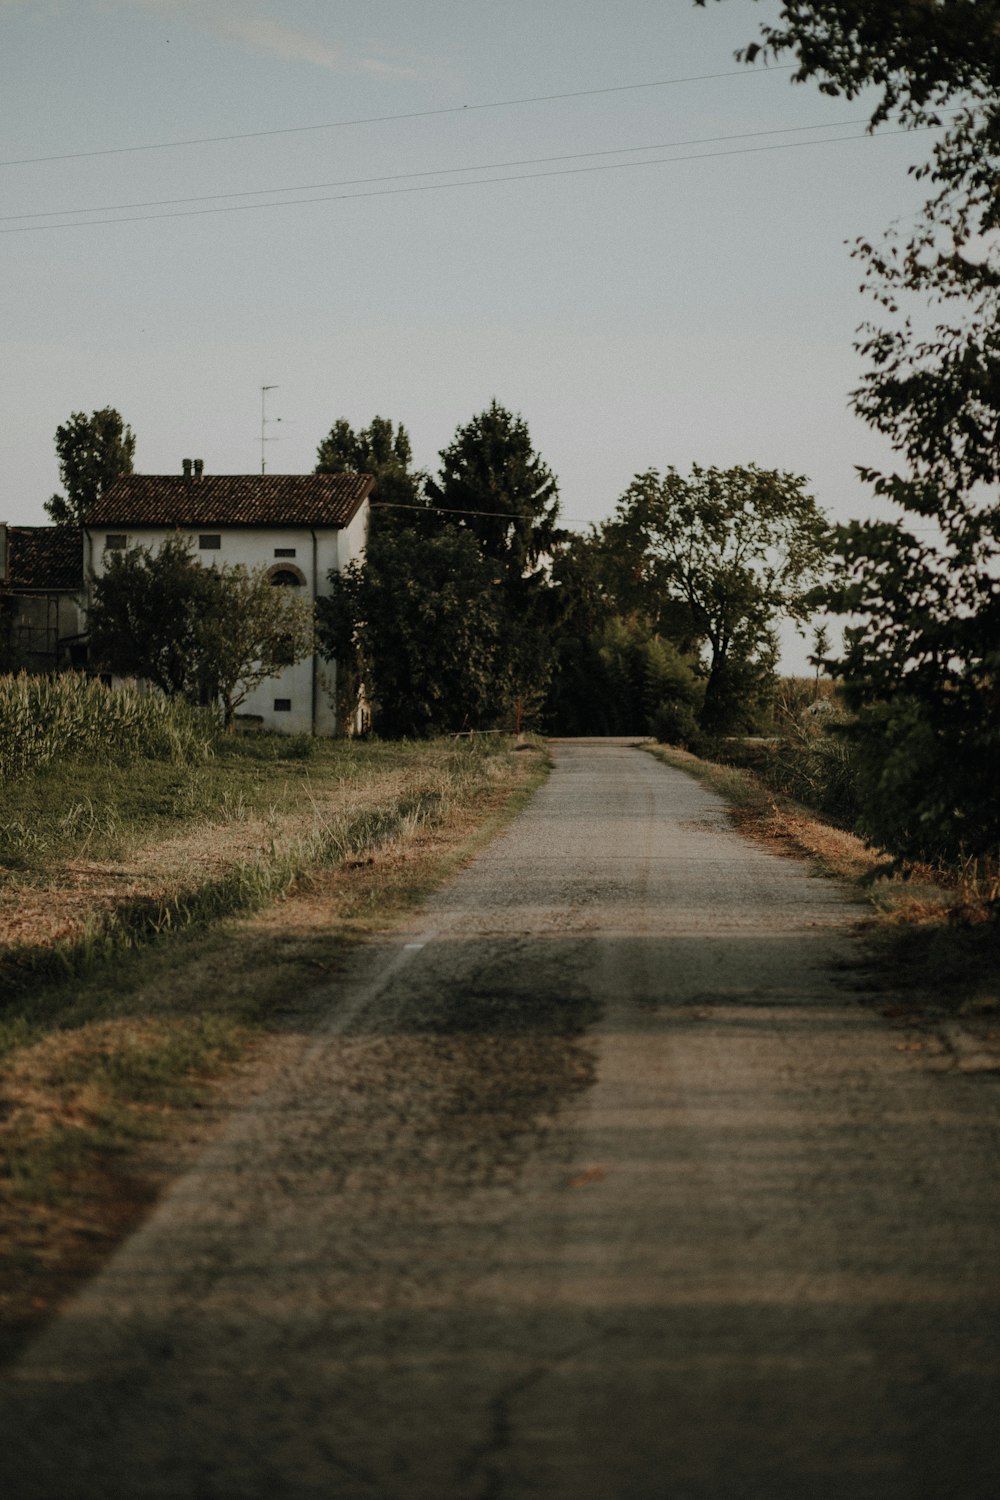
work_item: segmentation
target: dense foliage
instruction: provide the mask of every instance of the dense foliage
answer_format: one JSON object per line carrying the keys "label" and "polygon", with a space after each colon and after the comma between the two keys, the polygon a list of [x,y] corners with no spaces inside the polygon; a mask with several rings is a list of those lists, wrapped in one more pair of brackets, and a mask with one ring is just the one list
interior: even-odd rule
{"label": "dense foliage", "polygon": [[517,593],[558,539],[558,487],[552,472],[533,448],[527,423],[493,400],[489,408],[458,429],[451,444],[441,452],[441,476],[427,484],[429,501],[448,512],[455,523],[476,537],[484,554],[502,567],[504,582]]}
{"label": "dense foliage", "polygon": [[410,470],[410,445],[404,428],[380,417],[357,433],[341,419],[318,450],[319,469],[364,463],[377,485],[365,561],[330,577],[332,597],[319,603],[319,637],[324,650],[337,659],[341,690],[350,696],[364,690],[381,733],[414,735],[467,728],[512,727],[518,705],[538,713],[552,666],[548,639],[553,599],[542,560],[556,540],[557,493],[553,476],[532,447],[526,423],[495,403],[459,431],[443,454],[439,481]]}
{"label": "dense foliage", "polygon": [[[381,517],[375,517],[366,563],[355,563],[331,578],[332,596],[318,602],[320,639],[338,662],[338,676],[350,693],[363,684],[380,734],[391,737],[440,733],[501,722],[508,706],[507,685],[496,669],[501,633],[501,613],[491,567],[468,532],[446,527],[424,535],[416,527],[380,526]],[[349,701],[339,704],[341,720],[346,722],[353,706]]]}
{"label": "dense foliage", "polygon": [[754,468],[637,475],[610,522],[581,536],[559,529],[556,478],[532,445],[526,422],[495,402],[457,431],[435,480],[411,471],[406,430],[381,417],[357,432],[339,420],[319,450],[320,467],[340,470],[363,465],[376,476],[377,489],[365,560],[330,578],[332,597],[319,603],[319,636],[325,652],[337,659],[341,719],[348,720],[360,692],[368,698],[379,733],[393,735],[514,725],[519,711],[522,724],[562,733],[653,734],[692,746],[708,734],[753,726],[774,685],[776,619],[804,616],[803,588],[815,578],[822,548],[823,519],[800,477]]}
{"label": "dense foliage", "polygon": [[[744,56],[796,56],[796,81],[816,80],[823,92],[851,97],[868,88],[878,91],[871,128],[892,117],[911,127],[942,127],[929,158],[914,170],[931,191],[915,229],[855,246],[885,324],[861,329],[859,348],[870,364],[854,400],[857,413],[890,439],[899,463],[891,472],[862,471],[877,493],[901,509],[899,521],[854,522],[836,534],[839,580],[827,597],[832,608],[851,616],[843,655],[831,664],[857,714],[856,743],[863,828],[900,855],[937,858],[996,855],[1000,842],[1000,475],[1000,0],[882,0],[789,0]],[[926,332],[928,305],[938,321]]]}
{"label": "dense foliage", "polygon": [[805,619],[809,613],[808,590],[819,578],[825,547],[825,520],[801,477],[751,466],[723,470],[694,466],[688,479],[671,467],[662,476],[654,469],[635,477],[604,531],[606,545],[651,600],[671,601],[687,638],[706,644],[705,687],[699,724],[708,734],[750,729],[773,678],[777,651],[774,629],[778,617]]}
{"label": "dense foliage", "polygon": [[65,495],[53,495],[45,505],[46,514],[58,525],[85,525],[87,511],[93,503],[114,480],[132,472],[136,437],[113,407],[96,410],[89,417],[83,412],[72,413],[67,423],[57,427],[55,443]]}

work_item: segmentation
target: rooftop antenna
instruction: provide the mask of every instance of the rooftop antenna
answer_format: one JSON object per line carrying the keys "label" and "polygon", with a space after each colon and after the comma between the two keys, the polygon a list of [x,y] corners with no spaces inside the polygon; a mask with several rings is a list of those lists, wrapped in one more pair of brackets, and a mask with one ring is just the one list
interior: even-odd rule
{"label": "rooftop antenna", "polygon": [[266,418],[266,398],[269,391],[280,388],[276,385],[261,385],[261,432],[260,436],[261,450],[261,476],[266,473],[265,446],[266,442],[278,439],[266,436],[266,426],[273,422],[280,422],[283,418]]}

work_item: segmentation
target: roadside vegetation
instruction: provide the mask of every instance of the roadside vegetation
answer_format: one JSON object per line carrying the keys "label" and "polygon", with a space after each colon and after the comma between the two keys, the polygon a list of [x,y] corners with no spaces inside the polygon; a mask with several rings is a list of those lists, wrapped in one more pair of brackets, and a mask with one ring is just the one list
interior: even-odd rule
{"label": "roadside vegetation", "polygon": [[[0,787],[9,785],[50,765],[84,758],[95,764],[129,765],[142,758],[169,763],[194,763],[209,758],[217,731],[213,715],[190,706],[183,700],[169,700],[128,687],[111,694],[100,681],[71,673],[45,678],[23,674],[0,676]],[[11,807],[11,792],[5,792],[5,806]]]}
{"label": "roadside vegetation", "polygon": [[865,983],[908,994],[913,1011],[922,1006],[946,1015],[979,1018],[995,1027],[1000,1016],[1000,926],[997,917],[1000,870],[996,861],[980,856],[956,860],[918,861],[888,854],[865,825],[863,789],[859,785],[857,748],[850,737],[851,718],[831,682],[785,678],[766,734],[699,742],[698,754],[678,745],[650,745],[653,755],[707,783],[729,803],[732,819],[744,832],[778,850],[809,857],[820,872],[845,880],[867,915],[872,965]]}
{"label": "roadside vegetation", "polygon": [[[209,1085],[252,1052],[257,1040],[291,1025],[309,1027],[336,998],[332,986],[347,945],[405,912],[511,815],[544,773],[545,759],[537,745],[517,754],[511,741],[495,736],[388,744],[203,731],[203,739],[180,742],[169,735],[116,753],[85,737],[6,781],[0,845],[0,990],[0,1342],[13,1340],[110,1247],[154,1195],[164,1161],[178,1151]],[[120,696],[96,684],[79,684],[82,697],[99,690],[107,707]],[[173,702],[169,709],[184,726],[191,712]]]}

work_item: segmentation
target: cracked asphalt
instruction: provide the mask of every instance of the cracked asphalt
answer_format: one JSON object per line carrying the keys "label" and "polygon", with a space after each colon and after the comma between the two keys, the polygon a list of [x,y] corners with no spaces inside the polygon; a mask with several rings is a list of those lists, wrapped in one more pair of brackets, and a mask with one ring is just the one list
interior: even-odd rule
{"label": "cracked asphalt", "polygon": [[555,744],[555,772],[512,827],[402,930],[366,945],[309,1005],[323,1021],[281,1037],[225,1128],[139,1230],[0,1381],[0,1489],[6,1500],[281,1500],[946,1500],[995,1500],[1000,1493],[999,1078],[962,1073],[944,1046],[913,1053],[859,987],[857,911],[835,883],[737,836],[713,793],[622,743]]}

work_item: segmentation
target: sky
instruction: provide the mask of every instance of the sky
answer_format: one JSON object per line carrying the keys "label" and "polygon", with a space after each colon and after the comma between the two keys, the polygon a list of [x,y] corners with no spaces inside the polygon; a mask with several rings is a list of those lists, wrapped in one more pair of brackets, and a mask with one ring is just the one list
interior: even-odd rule
{"label": "sky", "polygon": [[[887,445],[848,409],[862,366],[852,347],[856,328],[869,314],[849,242],[913,217],[922,196],[906,169],[930,150],[927,136],[865,135],[866,102],[830,99],[783,68],[742,67],[733,56],[778,6],[731,0],[701,8],[682,0],[276,0],[0,0],[0,328],[3,332],[0,521],[42,525],[44,501],[60,487],[53,434],[72,412],[114,405],[135,431],[137,472],[178,473],[184,456],[203,458],[207,473],[260,472],[262,387],[267,385],[267,472],[311,472],[318,444],[339,416],[360,427],[378,413],[407,425],[418,465],[433,471],[456,430],[495,399],[526,419],[535,445],[558,477],[564,518],[576,528],[606,518],[634,475],[651,467],[753,464],[802,474],[831,518],[878,513],[854,466],[888,461]],[[799,668],[808,649],[786,638],[785,666]]]}

